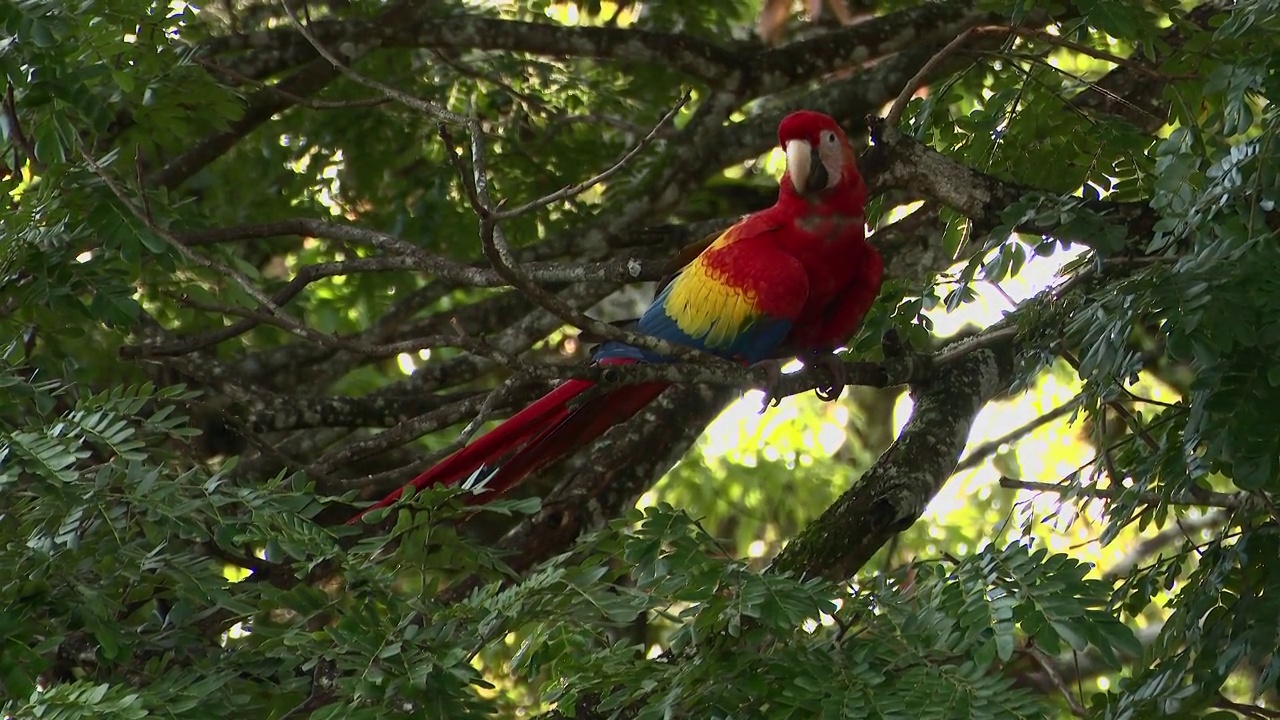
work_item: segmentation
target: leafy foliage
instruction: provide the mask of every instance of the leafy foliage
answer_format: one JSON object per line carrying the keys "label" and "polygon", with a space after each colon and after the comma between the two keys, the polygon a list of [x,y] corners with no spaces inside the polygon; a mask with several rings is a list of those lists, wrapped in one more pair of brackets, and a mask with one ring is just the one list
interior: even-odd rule
{"label": "leafy foliage", "polygon": [[[1254,718],[1278,713],[1280,398],[1280,287],[1280,84],[1277,3],[1129,2],[843,2],[817,20],[795,13],[776,47],[755,37],[761,2],[705,0],[384,3],[360,0],[287,4],[348,72],[319,57],[282,3],[20,0],[0,5],[0,191],[0,716],[16,718],[351,718],[508,716],[658,718]],[[927,92],[905,104],[898,142],[881,127],[864,167],[875,197],[867,216],[892,275],[849,355],[891,367],[886,329],[940,361],[1002,353],[1000,386],[969,408],[930,405],[940,374],[911,390],[856,388],[834,406],[795,396],[761,417],[748,399],[675,387],[657,408],[503,500],[474,509],[457,490],[430,488],[349,527],[353,508],[398,486],[481,412],[505,416],[542,389],[548,366],[585,361],[586,338],[487,272],[469,199],[471,137],[421,110],[421,101],[476,119],[484,138],[488,189],[510,209],[605,170],[654,130],[654,140],[603,182],[501,222],[524,271],[567,303],[610,321],[632,317],[651,295],[624,282],[659,279],[656,260],[770,200],[782,160],[772,146],[777,117],[794,106],[827,110],[852,130],[891,104],[930,59]],[[856,538],[868,558],[847,572],[781,573],[772,558],[799,534]],[[908,412],[937,424],[933,455],[885,454]],[[962,425],[971,440],[959,467],[937,450]],[[693,99],[666,127],[653,126],[687,89]],[[894,170],[905,147],[919,166]],[[921,518],[886,515],[918,504]]]}

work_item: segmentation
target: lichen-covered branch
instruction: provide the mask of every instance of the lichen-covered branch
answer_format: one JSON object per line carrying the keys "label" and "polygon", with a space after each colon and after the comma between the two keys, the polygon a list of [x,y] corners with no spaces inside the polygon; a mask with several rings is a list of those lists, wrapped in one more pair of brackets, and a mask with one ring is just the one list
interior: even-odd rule
{"label": "lichen-covered branch", "polygon": [[[873,145],[861,159],[866,173],[880,192],[892,188],[904,188],[963,214],[978,228],[989,230],[999,226],[1006,209],[1029,195],[1046,194],[1043,190],[1006,181],[974,169],[939,152],[880,122],[872,123]],[[1080,200],[1077,207],[1092,216],[1119,228],[1130,237],[1147,235],[1158,218],[1147,202],[1113,202],[1098,200]],[[1059,214],[1054,214],[1052,222],[1031,216],[1014,224],[1018,231],[1033,234],[1049,235],[1088,246],[1096,246],[1101,239],[1091,233],[1076,233],[1071,226],[1059,223]],[[1088,229],[1096,231],[1096,225],[1088,225]]]}
{"label": "lichen-covered branch", "polygon": [[931,380],[913,387],[915,405],[911,417],[896,441],[858,481],[775,558],[770,570],[840,580],[851,577],[896,533],[912,525],[952,473],[964,449],[974,417],[991,398],[1007,388],[1014,374],[1014,346],[1012,342],[978,349]]}
{"label": "lichen-covered branch", "polygon": [[757,62],[757,70],[763,77],[759,90],[764,95],[792,85],[798,80],[814,78],[842,69],[861,66],[906,50],[942,45],[968,28],[983,24],[1007,22],[1005,18],[994,13],[976,8],[973,2],[949,0],[941,2],[928,3],[894,12],[807,40],[791,43],[763,54]]}
{"label": "lichen-covered branch", "polygon": [[[441,18],[427,3],[412,17],[395,23],[382,20],[319,20],[309,24],[313,36],[326,46],[350,49],[349,56],[380,48],[423,48],[517,52],[560,57],[578,57],[625,62],[667,64],[697,79],[714,80],[735,71],[743,63],[744,55],[720,45],[686,35],[625,28],[577,26],[498,19],[474,14],[452,14]],[[225,64],[250,77],[261,77],[314,58],[315,50],[295,29],[283,26],[251,33],[213,38],[201,44],[200,51],[211,56],[231,56],[247,51],[247,58],[228,59]]]}
{"label": "lichen-covered branch", "polygon": [[[315,39],[327,47],[341,48],[350,57],[379,49],[422,48],[451,51],[519,52],[556,57],[571,57],[672,67],[691,78],[737,93],[769,94],[838,70],[865,65],[911,47],[949,39],[967,27],[1001,19],[963,0],[951,0],[904,9],[805,40],[762,52],[757,42],[718,44],[687,34],[649,31],[635,28],[576,26],[500,19],[476,14],[441,15],[432,7],[424,6],[410,17],[398,12],[393,22],[384,17],[368,20],[317,20],[308,26]],[[211,38],[198,45],[202,55],[221,58],[221,63],[243,76],[259,79],[314,59],[317,52],[295,28],[283,26],[261,31]]]}

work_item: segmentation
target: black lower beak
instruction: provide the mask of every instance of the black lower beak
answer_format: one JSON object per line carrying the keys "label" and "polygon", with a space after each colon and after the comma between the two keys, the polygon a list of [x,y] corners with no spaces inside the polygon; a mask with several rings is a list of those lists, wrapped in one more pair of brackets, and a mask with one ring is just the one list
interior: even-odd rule
{"label": "black lower beak", "polygon": [[811,158],[810,171],[806,179],[804,191],[807,195],[819,192],[826,189],[829,179],[828,173],[824,164],[815,147],[811,152]]}

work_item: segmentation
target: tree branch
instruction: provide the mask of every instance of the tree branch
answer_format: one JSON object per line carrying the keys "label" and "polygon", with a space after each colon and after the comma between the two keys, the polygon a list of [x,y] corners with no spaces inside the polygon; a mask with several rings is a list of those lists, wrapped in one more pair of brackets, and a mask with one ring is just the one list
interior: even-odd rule
{"label": "tree branch", "polygon": [[[1157,504],[1214,507],[1235,510],[1247,508],[1253,501],[1248,493],[1203,492],[1192,494],[1162,495],[1155,493],[1138,493],[1139,501],[1148,504]],[[1132,494],[1134,490],[1127,488],[1105,488],[1027,481],[1005,477],[1001,477],[999,483],[1003,488],[1053,493],[1068,497],[1113,500]]]}
{"label": "tree branch", "polygon": [[501,209],[493,211],[495,221],[513,218],[554,203],[578,196],[616,174],[656,139],[658,135],[690,100],[692,95],[686,90],[679,99],[658,121],[648,133],[644,136],[613,165],[585,180],[565,187],[555,192],[510,209]]}
{"label": "tree branch", "polygon": [[1132,573],[1150,557],[1159,553],[1165,548],[1177,542],[1188,539],[1192,534],[1214,528],[1224,527],[1230,521],[1232,513],[1225,510],[1216,510],[1197,517],[1174,518],[1174,522],[1154,535],[1144,538],[1129,549],[1122,558],[1114,563],[1102,576],[1102,581],[1111,583]]}
{"label": "tree branch", "polygon": [[1071,714],[1077,717],[1088,717],[1087,713],[1058,670],[1056,661],[1043,650],[1030,641],[1025,644],[1025,652],[1041,669],[1048,680],[1067,704]]}
{"label": "tree branch", "polygon": [[1014,375],[1014,346],[1011,340],[966,354],[962,360],[940,372],[936,379],[914,386],[915,406],[911,417],[897,439],[860,480],[778,554],[769,568],[771,572],[790,572],[805,577],[823,577],[835,580],[847,579],[863,566],[888,539],[914,522],[954,470],[964,448],[974,417],[990,399],[1006,388]]}
{"label": "tree branch", "polygon": [[364,427],[389,427],[460,402],[472,402],[477,397],[488,393],[480,390],[445,393],[399,396],[379,396],[373,395],[361,397],[336,396],[326,397],[303,397],[276,395],[267,397],[244,417],[247,426],[257,432],[277,432],[325,427],[353,428]]}
{"label": "tree branch", "polygon": [[[861,66],[911,48],[930,47],[946,43],[971,27],[1008,22],[1004,16],[976,8],[969,0],[945,0],[903,9],[806,40],[790,43],[760,55],[753,70],[762,81],[750,88],[758,94],[768,94],[838,70]],[[893,86],[894,93],[903,85],[899,83]]]}
{"label": "tree branch", "polygon": [[889,127],[897,127],[908,103],[913,96],[925,83],[934,70],[970,38],[977,28],[970,27],[962,32],[931,57],[903,87],[884,118],[885,125]]}
{"label": "tree branch", "polygon": [[[3,103],[3,109],[4,117],[7,121],[14,144],[27,156],[33,168],[42,173],[46,168],[44,162],[36,155],[34,144],[25,133],[17,112],[13,82],[7,82]],[[20,172],[20,168],[13,169]]]}
{"label": "tree branch", "polygon": [[[1004,181],[971,168],[932,149],[878,120],[872,123],[872,137],[875,144],[863,157],[864,174],[872,178],[880,191],[891,188],[905,188],[953,209],[969,218],[977,228],[987,231],[999,225],[1005,209],[1029,195],[1044,194],[1042,190]],[[1146,237],[1157,220],[1157,213],[1144,201],[1118,202],[1078,200],[1078,208],[1122,228],[1128,237]],[[1087,232],[1058,224],[1054,213],[1055,222],[1045,223],[1035,216],[1014,224],[1017,231],[1037,235],[1048,235],[1090,247],[1097,246],[1100,240],[1096,235],[1096,227],[1090,227]]]}
{"label": "tree branch", "polygon": [[689,347],[678,346],[653,337],[627,331],[600,321],[569,305],[536,284],[519,268],[501,225],[500,204],[490,198],[484,137],[477,124],[473,121],[468,124],[471,140],[471,158],[470,179],[462,160],[454,153],[449,153],[451,159],[468,194],[473,209],[480,221],[480,236],[482,249],[496,272],[540,306],[566,322],[601,338],[618,341],[668,357],[713,363],[727,363],[719,358]]}
{"label": "tree branch", "polygon": [[253,131],[270,120],[273,116],[294,106],[295,102],[289,97],[307,97],[319,91],[338,76],[338,72],[322,60],[309,63],[272,88],[258,91],[248,99],[243,114],[229,124],[226,130],[218,131],[199,141],[158,170],[145,177],[144,184],[149,187],[176,188],[192,176],[228,152]]}
{"label": "tree branch", "polygon": [[1057,419],[1075,412],[1080,408],[1083,396],[1078,395],[1067,402],[990,441],[973,448],[957,465],[956,473],[971,469],[979,465],[1005,445],[1015,442],[1039,428]]}
{"label": "tree branch", "polygon": [[[696,79],[710,81],[719,79],[745,65],[745,56],[736,51],[686,35],[622,28],[575,26],[496,19],[472,14],[438,15],[430,6],[421,6],[410,17],[400,16],[395,23],[379,19],[363,21],[343,20],[319,20],[309,25],[315,40],[328,47],[379,48],[429,48],[449,50],[518,52],[557,57],[580,57],[623,62],[668,65]],[[197,46],[206,55],[229,55],[247,50],[252,54],[247,60],[226,60],[222,63],[247,76],[262,77],[315,58],[316,51],[295,28],[280,27],[253,33],[212,38]]]}
{"label": "tree branch", "polygon": [[[1146,73],[1121,65],[1070,99],[1071,105],[1080,109],[1124,117],[1144,133],[1154,133],[1164,124],[1169,113],[1169,103],[1164,100],[1167,84],[1150,81]],[[1209,29],[1214,18],[1230,12],[1229,6],[1216,2],[1205,2],[1175,21],[1174,25],[1164,32],[1158,43],[1143,54],[1151,56],[1150,67],[1160,67],[1173,58],[1183,57],[1194,58],[1179,53],[1189,38],[1188,24],[1204,30]]]}

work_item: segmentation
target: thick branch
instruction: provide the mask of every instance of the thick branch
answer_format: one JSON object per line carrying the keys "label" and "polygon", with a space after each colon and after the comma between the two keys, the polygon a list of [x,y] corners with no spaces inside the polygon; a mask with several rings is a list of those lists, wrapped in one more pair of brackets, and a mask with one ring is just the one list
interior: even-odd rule
{"label": "thick branch", "polygon": [[[347,48],[353,56],[381,48],[431,48],[436,50],[518,52],[562,58],[572,57],[666,66],[722,89],[766,95],[842,69],[864,65],[910,47],[949,39],[970,26],[1001,21],[1002,17],[976,8],[969,2],[952,0],[909,8],[761,53],[756,42],[721,45],[688,35],[627,28],[576,26],[499,19],[467,14],[441,17],[427,6],[410,19],[398,21],[319,20],[309,25],[314,38],[326,46]],[[315,49],[294,29],[282,27],[258,32],[213,38],[198,47],[207,57],[249,51],[245,59],[226,59],[221,62],[243,76],[261,78],[315,58]]]}
{"label": "thick branch", "polygon": [[251,429],[261,432],[274,432],[324,427],[389,427],[455,403],[473,399],[484,392],[478,390],[439,394],[419,394],[399,396],[333,397],[300,398],[277,395],[267,397],[244,419]]}
{"label": "thick branch", "polygon": [[296,105],[288,96],[305,97],[315,94],[340,75],[328,62],[317,60],[300,69],[277,85],[275,89],[264,89],[251,96],[242,115],[223,130],[198,141],[189,149],[146,178],[146,185],[150,187],[174,188],[229,151],[249,134],[277,114]]}
{"label": "thick branch", "polygon": [[990,399],[1007,387],[1013,376],[1014,348],[1012,343],[978,349],[931,381],[914,389],[916,407],[898,439],[859,480],[776,557],[770,570],[843,580],[861,568],[891,537],[914,522],[953,471],[966,444],[974,417]]}
{"label": "thick branch", "polygon": [[[969,167],[938,152],[878,121],[872,124],[872,137],[876,144],[863,155],[862,162],[866,173],[880,192],[892,188],[905,188],[955,210],[969,218],[976,227],[988,231],[1000,224],[1005,209],[1031,194],[1044,194],[1041,190],[1008,182]],[[1126,202],[1088,201],[1080,200],[1080,209],[1122,228],[1129,237],[1147,236],[1157,219],[1156,212],[1144,201]],[[1073,233],[1072,228],[1059,225],[1056,212],[1052,222],[1043,222],[1036,218],[1027,218],[1015,225],[1018,231],[1036,235],[1049,235],[1091,247],[1097,246],[1099,239],[1092,233]],[[1090,226],[1089,230],[1096,232],[1096,227]]]}
{"label": "thick branch", "polygon": [[944,2],[927,3],[898,11],[807,40],[789,44],[761,55],[755,68],[761,79],[758,94],[768,94],[793,86],[802,81],[890,56],[901,51],[944,44],[967,29],[982,24],[1007,23],[1004,16],[975,8],[972,2],[951,0]]}
{"label": "thick branch", "polygon": [[[363,52],[377,48],[430,48],[447,50],[519,52],[558,57],[584,57],[625,62],[668,65],[695,78],[714,81],[745,65],[745,57],[737,52],[690,36],[625,28],[577,26],[504,20],[474,15],[453,14],[440,18],[427,3],[411,20],[398,22],[337,20],[320,20],[309,24],[314,37],[328,47],[350,47]],[[294,28],[281,27],[248,34],[213,38],[199,46],[204,55],[221,55],[246,50],[268,57],[266,64],[225,61],[239,72],[257,78],[316,57],[315,51]]]}

